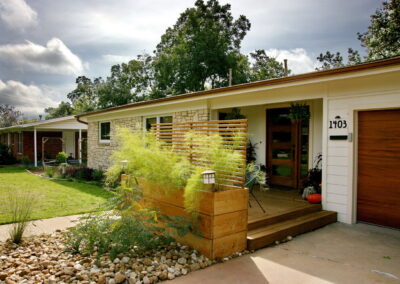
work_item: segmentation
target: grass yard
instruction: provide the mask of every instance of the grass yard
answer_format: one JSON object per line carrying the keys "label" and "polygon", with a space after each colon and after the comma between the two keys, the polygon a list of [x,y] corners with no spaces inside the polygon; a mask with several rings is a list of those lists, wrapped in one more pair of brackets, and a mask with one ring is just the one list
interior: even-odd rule
{"label": "grass yard", "polygon": [[27,172],[21,168],[0,168],[0,224],[10,223],[10,216],[6,214],[6,203],[8,192],[15,190],[25,190],[34,193],[34,208],[32,216],[32,220],[62,216],[72,215],[94,211],[100,205],[113,195],[97,185],[81,182],[48,180],[34,175]]}

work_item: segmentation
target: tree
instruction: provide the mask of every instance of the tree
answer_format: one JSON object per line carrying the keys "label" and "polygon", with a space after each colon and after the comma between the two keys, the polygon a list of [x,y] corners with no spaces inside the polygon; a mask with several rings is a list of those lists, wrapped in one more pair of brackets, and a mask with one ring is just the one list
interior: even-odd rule
{"label": "tree", "polygon": [[348,48],[347,62],[344,62],[344,59],[340,52],[332,53],[328,50],[325,54],[321,53],[317,58],[322,64],[322,66],[318,68],[315,69],[318,70],[328,70],[328,69],[344,67],[344,66],[358,64],[362,62],[361,56],[360,55],[358,51],[351,48]]}
{"label": "tree", "polygon": [[253,62],[250,68],[250,81],[256,81],[263,80],[285,76],[285,70],[282,63],[278,62],[275,58],[270,57],[266,54],[265,50],[255,50],[255,52],[249,54]]}
{"label": "tree", "polygon": [[340,52],[332,53],[328,51],[324,54],[321,53],[317,58],[323,65],[316,70],[324,70],[346,66],[360,63],[364,61],[375,60],[400,55],[400,0],[391,0],[389,1],[384,1],[381,9],[378,9],[371,17],[371,21],[367,32],[361,33],[357,33],[357,37],[361,42],[362,47],[366,48],[367,54],[363,59],[357,50],[350,48],[348,50],[347,62],[344,62],[343,57]]}
{"label": "tree", "polygon": [[20,111],[16,110],[14,106],[12,106],[4,104],[0,104],[0,128],[16,125],[21,118],[22,117],[22,113]]}
{"label": "tree", "polygon": [[84,112],[91,111],[98,109],[98,93],[97,95],[98,86],[104,83],[101,77],[95,78],[93,81],[85,76],[79,76],[76,80],[76,84],[77,84],[76,88],[67,95],[67,98],[71,100],[74,109],[76,113],[80,113]]}
{"label": "tree", "polygon": [[400,55],[400,0],[392,0],[390,1],[384,1],[381,9],[378,9],[371,17],[371,21],[367,32],[357,34],[358,38],[361,42],[363,47],[367,49],[367,60],[373,60],[395,56]]}
{"label": "tree", "polygon": [[146,54],[138,56],[136,60],[132,60],[127,63],[118,64],[111,67],[111,76],[107,78],[106,82],[97,86],[98,100],[100,108],[112,107],[146,99],[152,87],[153,82],[152,57]]}
{"label": "tree", "polygon": [[49,107],[45,109],[45,113],[47,113],[46,118],[46,119],[50,119],[62,117],[72,115],[74,112],[74,110],[70,103],[62,101],[57,107]]}
{"label": "tree", "polygon": [[196,0],[195,7],[186,9],[180,16],[174,26],[167,29],[165,34],[161,36],[161,41],[156,47],[154,63],[155,81],[155,88],[152,93],[153,97],[179,94],[188,92],[204,90],[208,85],[212,88],[228,84],[229,67],[235,72],[243,58],[239,51],[242,40],[250,28],[250,21],[242,15],[234,21],[229,3],[221,6],[217,0],[210,0],[205,3],[203,0]]}

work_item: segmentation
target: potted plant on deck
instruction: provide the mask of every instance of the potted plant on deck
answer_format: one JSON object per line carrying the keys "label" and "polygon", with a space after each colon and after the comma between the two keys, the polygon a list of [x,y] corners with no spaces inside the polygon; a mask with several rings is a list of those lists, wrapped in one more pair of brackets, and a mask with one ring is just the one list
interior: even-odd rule
{"label": "potted plant on deck", "polygon": [[322,160],[322,154],[318,154],[316,158],[314,163],[314,167],[308,170],[307,177],[307,178],[304,184],[305,188],[303,190],[302,197],[312,203],[320,203],[321,201],[321,194],[322,172],[321,166]]}

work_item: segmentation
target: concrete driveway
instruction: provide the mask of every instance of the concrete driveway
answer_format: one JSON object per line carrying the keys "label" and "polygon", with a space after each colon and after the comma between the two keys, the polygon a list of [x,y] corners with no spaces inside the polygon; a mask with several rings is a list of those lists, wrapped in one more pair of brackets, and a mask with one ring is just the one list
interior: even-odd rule
{"label": "concrete driveway", "polygon": [[171,284],[188,283],[194,284],[219,283],[277,283],[281,284],[290,283],[390,283],[400,283],[400,231],[363,224],[350,225],[336,223],[315,231],[298,236],[291,241],[280,245],[259,250],[254,253],[192,273],[168,282]]}

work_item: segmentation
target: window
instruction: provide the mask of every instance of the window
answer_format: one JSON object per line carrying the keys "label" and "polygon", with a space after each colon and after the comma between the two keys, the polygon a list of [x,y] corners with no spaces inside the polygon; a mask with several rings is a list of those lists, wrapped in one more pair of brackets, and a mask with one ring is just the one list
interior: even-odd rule
{"label": "window", "polygon": [[100,142],[109,142],[110,140],[110,122],[101,122],[100,125]]}
{"label": "window", "polygon": [[149,117],[145,119],[145,126],[147,131],[149,131],[151,128],[152,124],[161,123],[172,123],[173,121],[173,117],[171,116],[158,116],[156,117]]}
{"label": "window", "polygon": [[22,153],[23,151],[23,146],[22,133],[18,133],[18,141],[17,139],[18,143],[17,141],[18,145],[17,143],[18,147],[18,153]]}
{"label": "window", "polygon": [[146,118],[146,129],[148,132],[151,128],[152,124],[158,123],[157,122],[157,117],[152,117],[150,118]]}

